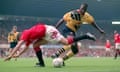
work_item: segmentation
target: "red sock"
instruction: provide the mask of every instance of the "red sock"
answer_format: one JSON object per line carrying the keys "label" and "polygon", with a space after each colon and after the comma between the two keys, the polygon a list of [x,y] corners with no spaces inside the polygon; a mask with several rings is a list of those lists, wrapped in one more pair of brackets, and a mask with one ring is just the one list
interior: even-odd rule
{"label": "red sock", "polygon": [[37,47],[33,48],[35,52],[37,52],[41,50],[40,47]]}

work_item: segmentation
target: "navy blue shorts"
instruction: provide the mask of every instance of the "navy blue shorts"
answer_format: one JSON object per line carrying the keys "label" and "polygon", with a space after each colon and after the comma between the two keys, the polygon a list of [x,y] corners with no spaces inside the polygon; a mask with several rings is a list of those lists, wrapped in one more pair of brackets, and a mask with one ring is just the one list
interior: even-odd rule
{"label": "navy blue shorts", "polygon": [[17,42],[11,42],[10,44],[10,48],[14,48],[17,44]]}
{"label": "navy blue shorts", "polygon": [[61,33],[62,33],[62,36],[63,34],[66,38],[68,35],[75,36],[75,32],[70,29],[65,25],[64,26]]}

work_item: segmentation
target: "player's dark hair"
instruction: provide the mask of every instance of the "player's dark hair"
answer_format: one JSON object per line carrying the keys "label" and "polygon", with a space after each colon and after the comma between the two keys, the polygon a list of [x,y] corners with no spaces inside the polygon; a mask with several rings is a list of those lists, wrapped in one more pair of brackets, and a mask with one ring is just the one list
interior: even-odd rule
{"label": "player's dark hair", "polygon": [[88,6],[88,5],[89,4],[85,3],[80,4],[83,5],[85,12],[87,10]]}

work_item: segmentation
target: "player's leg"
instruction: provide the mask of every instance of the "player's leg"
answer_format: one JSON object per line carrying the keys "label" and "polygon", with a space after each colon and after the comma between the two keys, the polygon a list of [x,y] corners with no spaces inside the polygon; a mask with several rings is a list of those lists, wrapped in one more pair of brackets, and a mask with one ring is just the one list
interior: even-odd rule
{"label": "player's leg", "polygon": [[120,48],[118,53],[119,55],[120,57]]}
{"label": "player's leg", "polygon": [[119,43],[115,43],[115,52],[114,59],[118,59],[117,58],[119,54],[120,43],[119,45]]}
{"label": "player's leg", "polygon": [[106,48],[105,55],[107,57],[111,56],[110,55],[110,49],[108,48]]}
{"label": "player's leg", "polygon": [[108,55],[108,51],[106,51],[105,54],[106,57],[110,56]]}
{"label": "player's leg", "polygon": [[9,48],[8,54],[10,54],[12,52],[13,48]]}
{"label": "player's leg", "polygon": [[117,59],[118,55],[118,49],[115,49],[115,52],[114,59]]}
{"label": "player's leg", "polygon": [[35,66],[39,66],[44,67],[45,65],[42,55],[42,52],[40,48],[38,47],[36,47],[34,48],[36,56],[39,62],[35,64],[37,65]]}
{"label": "player's leg", "polygon": [[10,46],[8,53],[11,53],[14,47],[13,41],[12,43],[11,41]]}
{"label": "player's leg", "polygon": [[74,38],[74,41],[77,42],[77,41],[86,39],[96,41],[96,37],[90,33],[86,33],[85,35],[79,36]]}
{"label": "player's leg", "polygon": [[64,57],[63,55],[63,60],[66,60],[73,56],[79,52],[79,47],[77,46],[80,46],[76,44],[78,43],[75,43],[71,45],[71,50],[66,53]]}
{"label": "player's leg", "polygon": [[[17,55],[19,54],[19,50],[14,54]],[[16,56],[15,60],[16,62],[18,58]]]}
{"label": "player's leg", "polygon": [[[11,42],[10,44],[10,48],[8,54],[10,54],[12,52],[14,48],[17,44],[17,42]],[[17,59],[18,58],[15,58],[15,62]]]}
{"label": "player's leg", "polygon": [[[61,48],[55,53],[50,57],[54,58],[57,58],[58,57],[63,53],[71,48],[71,45],[64,45],[63,48]],[[62,30],[62,35],[63,33],[64,37],[73,36],[75,36],[75,32],[74,32],[70,29],[67,27],[65,26],[67,25],[62,26],[64,27]]]}
{"label": "player's leg", "polygon": [[[13,45],[13,49],[17,44],[17,42],[14,42]],[[19,49],[15,54],[17,55],[18,52],[19,54]],[[17,61],[17,58],[15,58],[15,61]]]}
{"label": "player's leg", "polygon": [[[77,48],[77,43],[73,43],[75,44],[69,45],[68,49],[70,49],[63,57],[63,59],[64,61],[70,58],[76,54],[78,53],[79,49],[80,45],[78,45],[79,47],[78,46]],[[63,61],[63,66],[65,66],[65,63]],[[56,58],[56,55],[52,55],[55,56],[52,58]],[[55,53],[58,55],[60,55],[60,53]]]}
{"label": "player's leg", "polygon": [[44,67],[45,65],[42,55],[42,52],[40,46],[41,44],[45,44],[46,42],[47,41],[40,40],[36,41],[33,45],[33,48],[35,52],[37,58],[39,62],[35,64],[37,65],[36,66]]}
{"label": "player's leg", "polygon": [[54,58],[57,58],[58,57],[63,53],[71,48],[71,45],[64,45],[63,48],[61,48],[55,53],[50,57]]}
{"label": "player's leg", "polygon": [[[62,57],[63,59],[63,66],[65,66],[65,65],[64,61],[70,58],[75,55],[79,52],[79,47],[81,46],[76,44],[78,43],[73,43],[75,44],[72,44],[69,51]],[[78,47],[77,48],[77,46],[78,46]]]}
{"label": "player's leg", "polygon": [[118,54],[120,57],[120,44],[119,42],[118,50]]}
{"label": "player's leg", "polygon": [[[60,54],[64,52],[66,51],[64,50],[72,49],[72,51],[75,51],[75,54],[78,50],[76,44],[73,45],[70,47],[71,46],[67,47],[63,47],[63,48],[58,50],[58,51],[50,57],[54,58],[59,57]],[[78,37],[74,37],[74,42],[78,42],[76,41],[87,39],[95,41],[96,40],[95,36],[89,33],[85,34],[87,35],[83,35]]]}

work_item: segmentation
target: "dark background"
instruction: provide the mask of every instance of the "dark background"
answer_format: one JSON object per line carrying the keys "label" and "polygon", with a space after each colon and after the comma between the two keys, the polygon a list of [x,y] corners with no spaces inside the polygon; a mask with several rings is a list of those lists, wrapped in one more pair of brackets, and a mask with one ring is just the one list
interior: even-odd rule
{"label": "dark background", "polygon": [[13,15],[26,16],[43,17],[51,17],[60,18],[62,17],[64,13],[73,9],[79,8],[79,7],[81,3],[86,3],[84,2],[88,3],[89,7],[88,6],[88,11],[94,16],[96,20],[113,20],[120,19],[120,0],[0,0],[0,14],[5,15]]}

